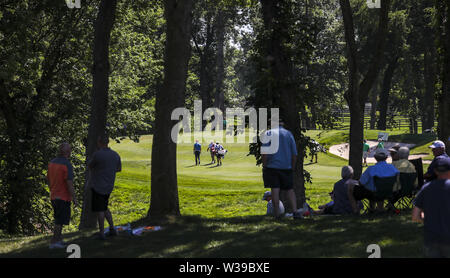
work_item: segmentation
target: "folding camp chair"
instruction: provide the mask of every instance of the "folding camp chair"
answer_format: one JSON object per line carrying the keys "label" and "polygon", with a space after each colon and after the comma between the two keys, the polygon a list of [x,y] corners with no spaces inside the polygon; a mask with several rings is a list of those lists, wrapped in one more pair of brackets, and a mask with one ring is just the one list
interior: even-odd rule
{"label": "folding camp chair", "polygon": [[373,198],[370,199],[372,200],[366,200],[368,199],[361,200],[364,206],[363,213],[365,213],[369,211],[369,209],[370,201],[374,201],[377,202],[382,201],[386,201],[392,198],[393,196],[393,189],[395,184],[397,180],[397,176],[387,177],[379,177],[375,176],[374,179],[374,183],[376,190],[374,193]]}
{"label": "folding camp chair", "polygon": [[424,184],[424,180],[423,165],[422,158],[417,158],[419,159],[409,160],[415,167],[417,175],[418,181],[418,186],[416,190],[420,190],[421,188]]}
{"label": "folding camp chair", "polygon": [[401,183],[401,188],[395,197],[399,198],[395,204],[395,208],[399,209],[412,208],[412,202],[414,197],[415,189],[415,182],[417,178],[417,173],[400,173],[399,177],[400,185]]}

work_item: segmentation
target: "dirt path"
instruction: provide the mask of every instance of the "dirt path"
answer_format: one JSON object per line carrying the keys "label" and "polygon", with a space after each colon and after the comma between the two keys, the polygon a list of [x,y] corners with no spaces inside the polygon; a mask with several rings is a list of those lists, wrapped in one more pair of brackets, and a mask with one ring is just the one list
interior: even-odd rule
{"label": "dirt path", "polygon": [[[349,145],[350,144],[346,143],[344,144],[334,145],[330,147],[329,152],[333,154],[343,158],[347,160],[349,159]],[[368,164],[369,163],[376,163],[376,161],[374,157],[375,152],[378,142],[376,141],[367,141],[370,147],[369,156],[367,159]],[[401,147],[405,146],[411,149],[416,145],[412,144],[409,144],[393,142],[384,142],[385,149],[389,149],[395,145],[399,143]],[[422,158],[428,156],[425,154],[420,154],[418,155],[411,155],[410,154],[409,159],[413,159]],[[423,160],[423,164],[428,164],[432,162],[428,160]],[[387,161],[389,163],[393,162],[392,161],[390,156]]]}

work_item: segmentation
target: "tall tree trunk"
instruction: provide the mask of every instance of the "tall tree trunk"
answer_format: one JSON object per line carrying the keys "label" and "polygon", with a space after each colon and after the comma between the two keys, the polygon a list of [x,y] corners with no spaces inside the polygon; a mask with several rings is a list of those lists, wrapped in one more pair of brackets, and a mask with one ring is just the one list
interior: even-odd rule
{"label": "tall tree trunk", "polygon": [[270,31],[270,36],[267,42],[267,50],[269,65],[269,69],[276,84],[276,89],[280,96],[277,102],[280,108],[280,115],[284,120],[287,127],[292,133],[297,144],[297,149],[298,153],[296,165],[294,171],[294,189],[297,200],[297,206],[300,207],[305,201],[305,193],[303,167],[305,145],[302,142],[301,125],[299,111],[296,105],[296,89],[293,80],[291,80],[293,70],[293,66],[289,54],[283,46],[282,42],[289,38],[281,37],[286,35],[282,25],[283,19],[280,15],[280,6],[286,2],[284,1],[261,0],[262,10],[265,29]]}
{"label": "tall tree trunk", "polygon": [[[211,18],[212,16],[208,12],[206,20],[206,40],[205,44],[202,49],[197,43],[195,33],[192,36],[194,42],[195,48],[200,58],[199,83],[200,81],[199,88],[200,95],[202,102],[202,116],[206,109],[212,107],[213,75],[213,64],[214,66],[216,61],[212,62],[212,57],[214,54],[214,50],[212,49],[212,45],[214,41],[214,30]],[[204,119],[202,122],[202,131],[207,123]]]}
{"label": "tall tree trunk", "polygon": [[440,14],[439,21],[441,26],[440,37],[440,46],[441,46],[443,55],[441,64],[441,68],[442,90],[439,99],[439,131],[438,135],[441,140],[446,143],[446,151],[450,154],[450,82],[450,3],[447,1],[438,1],[443,9],[441,10],[437,7]]}
{"label": "tall tree trunk", "polygon": [[422,101],[422,105],[421,109],[422,113],[422,131],[433,128],[435,119],[435,99],[436,73],[435,66],[437,61],[435,60],[436,51],[434,47],[431,47],[431,50],[425,50],[424,57],[424,71],[425,89],[425,93]]}
{"label": "tall tree trunk", "polygon": [[223,10],[219,10],[217,16],[216,21],[217,19],[216,25],[217,47],[217,54],[216,58],[217,74],[216,84],[215,101],[214,106],[218,108],[222,111],[225,111],[224,104],[224,80],[225,76],[224,59],[224,53],[225,31],[225,18]]}
{"label": "tall tree trunk", "polygon": [[378,90],[377,90],[374,88],[371,92],[371,101],[370,99],[371,104],[370,121],[370,128],[371,130],[375,129],[376,119],[377,104]]}
{"label": "tall tree trunk", "polygon": [[383,80],[382,90],[380,96],[379,106],[380,116],[378,122],[378,129],[381,130],[386,130],[387,126],[387,113],[389,102],[389,94],[391,89],[391,85],[394,74],[398,64],[398,57],[395,57],[389,64],[385,72]]}
{"label": "tall tree trunk", "polygon": [[166,20],[167,30],[167,38],[165,47],[164,78],[162,89],[157,92],[155,109],[156,114],[155,119],[155,130],[153,139],[151,169],[151,198],[150,207],[148,213],[148,217],[159,217],[169,215],[180,215],[177,180],[176,157],[176,144],[171,137],[171,130],[175,122],[171,120],[171,114],[174,109],[184,105],[187,74],[190,55],[190,39],[192,20],[192,0],[165,0],[164,5],[165,9],[164,14]]}
{"label": "tall tree trunk", "polygon": [[355,178],[359,178],[362,172],[362,160],[364,129],[364,114],[365,104],[369,93],[379,73],[387,34],[387,29],[389,19],[388,14],[391,0],[382,0],[379,18],[377,38],[373,56],[367,73],[363,78],[360,76],[357,57],[357,49],[355,39],[355,34],[353,20],[353,15],[349,0],[340,0],[340,4],[344,22],[345,36],[347,47],[347,56],[349,72],[349,88],[345,95],[347,101],[349,106],[351,120],[350,129],[350,143],[349,164],[353,167],[355,174]]}
{"label": "tall tree trunk", "polygon": [[[93,77],[92,100],[90,120],[88,133],[86,155],[86,162],[88,162],[92,154],[96,151],[97,145],[97,140],[98,136],[105,133],[106,129],[108,106],[109,74],[110,69],[109,58],[109,48],[111,31],[114,24],[117,4],[117,0],[102,0],[100,4],[99,10],[95,24],[93,58],[93,67],[92,71]],[[96,227],[96,217],[91,208],[91,192],[89,184],[89,170],[86,168],[84,195],[81,219],[79,229],[90,228]]]}

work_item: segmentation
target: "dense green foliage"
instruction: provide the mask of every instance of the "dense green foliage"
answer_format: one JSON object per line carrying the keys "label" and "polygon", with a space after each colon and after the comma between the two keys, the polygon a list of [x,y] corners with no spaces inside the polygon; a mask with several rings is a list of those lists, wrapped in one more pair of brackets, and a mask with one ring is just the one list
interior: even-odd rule
{"label": "dense green foliage", "polygon": [[[75,187],[80,201],[84,182],[86,141],[92,98],[92,61],[94,26],[100,1],[83,1],[81,9],[69,9],[63,1],[43,0],[5,1],[0,1],[0,229],[9,233],[23,233],[28,234],[49,231],[52,221],[48,190],[45,178],[47,163],[56,155],[58,144],[68,141],[73,147],[72,161],[75,171]],[[191,52],[184,103],[185,107],[192,109],[194,100],[202,99],[204,109],[218,104],[223,92],[223,107],[279,107],[279,89],[288,86],[296,89],[295,105],[300,116],[302,131],[302,156],[307,158],[311,140],[306,130],[339,128],[338,112],[347,110],[343,94],[349,87],[342,15],[337,1],[319,0],[283,0],[275,34],[292,68],[291,75],[276,81],[270,71],[267,42],[272,34],[264,26],[260,0],[198,0],[194,5],[191,40]],[[441,131],[446,123],[442,119],[446,108],[441,100],[448,94],[445,76],[445,28],[447,5],[444,1],[420,0],[407,1],[395,0],[389,14],[389,29],[387,45],[384,51],[381,71],[367,101],[372,104],[372,131],[365,130],[366,139],[373,135],[385,119],[387,129],[396,128],[398,113],[408,119],[411,133],[419,133],[428,128],[436,128],[435,121],[441,118]],[[118,142],[127,137],[137,142],[142,134],[153,134],[156,94],[161,88],[164,75],[164,47],[166,39],[163,1],[132,0],[119,2],[110,45],[110,74],[107,131]],[[377,23],[376,11],[369,10],[364,2],[353,0],[352,4],[361,74],[367,71]],[[347,132],[333,131],[335,136],[324,139],[322,143],[328,146],[334,142],[348,139]],[[250,144],[250,153],[256,156],[256,164],[260,164],[259,147]],[[317,177],[306,166],[303,178],[308,182]],[[138,191],[138,199],[149,199],[150,191]],[[196,210],[182,207],[180,211],[192,213]],[[147,172],[143,176],[142,183],[150,178]],[[76,211],[74,219],[80,217]]]}

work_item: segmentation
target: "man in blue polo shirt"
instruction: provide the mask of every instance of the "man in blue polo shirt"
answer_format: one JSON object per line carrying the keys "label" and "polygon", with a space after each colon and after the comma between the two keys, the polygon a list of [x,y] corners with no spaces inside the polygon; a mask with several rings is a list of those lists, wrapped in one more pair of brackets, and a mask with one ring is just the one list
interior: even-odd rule
{"label": "man in blue polo shirt", "polygon": [[280,121],[280,126],[266,132],[263,136],[265,139],[270,138],[270,142],[262,144],[261,153],[262,157],[264,186],[271,189],[274,211],[274,215],[277,219],[282,216],[280,212],[279,201],[280,190],[284,190],[288,191],[288,199],[293,210],[293,214],[294,218],[301,218],[301,215],[297,212],[296,197],[293,188],[293,170],[295,167],[297,156],[297,152],[295,140],[291,132],[284,128],[284,124]]}
{"label": "man in blue polo shirt", "polygon": [[[376,151],[374,156],[377,162],[374,166],[369,166],[366,170],[362,175],[359,181],[363,186],[355,186],[354,191],[354,196],[356,200],[360,200],[366,198],[370,200],[370,207],[373,211],[375,203],[371,199],[373,198],[373,194],[376,190],[374,180],[374,176],[382,178],[387,177],[393,177],[399,174],[399,171],[392,165],[387,163],[386,161],[388,157],[388,151],[383,148],[376,149]],[[377,204],[377,209],[382,212],[383,209],[384,201],[378,201]]]}
{"label": "man in blue polo shirt", "polygon": [[437,161],[441,159],[442,158],[449,158],[449,157],[446,152],[446,148],[444,142],[438,140],[433,142],[434,143],[428,147],[432,149],[432,150],[434,157],[433,161],[432,162],[428,168],[426,173],[424,174],[424,178],[426,182],[432,181],[433,180],[437,178],[437,176],[434,171]]}
{"label": "man in blue polo shirt", "polygon": [[194,147],[193,151],[194,149],[195,161],[196,165],[200,165],[200,159],[201,149],[201,145],[197,139],[194,145]]}
{"label": "man in blue polo shirt", "polygon": [[417,195],[413,203],[414,207],[412,214],[413,221],[424,223],[424,249],[426,257],[437,258],[450,258],[450,170],[450,158],[446,157],[437,160],[434,170],[438,178],[424,185]]}

